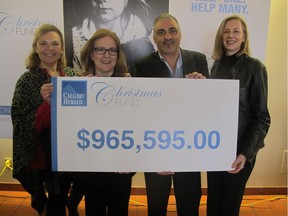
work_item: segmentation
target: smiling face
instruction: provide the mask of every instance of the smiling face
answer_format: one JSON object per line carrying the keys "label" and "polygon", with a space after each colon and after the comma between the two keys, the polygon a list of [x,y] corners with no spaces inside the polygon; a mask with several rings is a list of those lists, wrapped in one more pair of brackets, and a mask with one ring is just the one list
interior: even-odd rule
{"label": "smiling face", "polygon": [[245,40],[245,36],[244,34],[242,25],[240,20],[236,19],[232,19],[232,20],[227,21],[224,27],[223,36],[223,45],[225,49],[226,53],[227,56],[232,55],[236,53],[240,50],[242,44]]}
{"label": "smiling face", "polygon": [[153,38],[157,46],[158,50],[162,56],[169,55],[174,55],[178,54],[181,38],[181,33],[178,25],[174,19],[170,18],[164,18],[166,19],[161,19],[154,25],[154,29]]}
{"label": "smiling face", "polygon": [[[92,61],[94,61],[95,68],[95,72],[96,76],[103,77],[109,77],[113,75],[115,65],[116,65],[118,57],[118,54],[114,55],[110,55],[110,54],[107,49],[104,54],[97,54],[95,50],[93,50],[91,54]],[[115,50],[117,50],[117,46],[116,43],[113,38],[109,36],[106,36],[95,40],[94,45],[94,49],[97,48],[101,48]]]}
{"label": "smiling face", "polygon": [[54,67],[56,68],[58,60],[59,60],[63,51],[63,45],[62,45],[60,36],[57,32],[51,31],[44,33],[43,35],[39,37],[34,48],[35,51],[38,55],[40,59],[40,67],[43,68],[49,68]]}

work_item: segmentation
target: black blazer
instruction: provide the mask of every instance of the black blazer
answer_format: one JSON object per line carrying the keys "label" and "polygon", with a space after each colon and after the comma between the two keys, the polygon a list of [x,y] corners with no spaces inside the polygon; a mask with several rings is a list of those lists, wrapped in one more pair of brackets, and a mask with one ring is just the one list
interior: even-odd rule
{"label": "black blazer", "polygon": [[[157,51],[142,59],[136,62],[135,63],[135,76],[138,77],[171,77],[169,70],[165,63],[161,60]],[[206,56],[200,52],[192,51],[181,49],[182,58],[183,64],[183,79],[187,73],[188,74],[192,72],[197,72],[201,73],[208,78],[209,76],[208,68],[206,58]]]}

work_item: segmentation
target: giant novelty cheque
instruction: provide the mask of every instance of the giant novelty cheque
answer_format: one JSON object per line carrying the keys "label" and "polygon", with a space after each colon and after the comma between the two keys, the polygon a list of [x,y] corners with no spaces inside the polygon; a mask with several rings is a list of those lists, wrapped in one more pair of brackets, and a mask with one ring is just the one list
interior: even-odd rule
{"label": "giant novelty cheque", "polygon": [[215,80],[205,79],[201,80],[185,79],[150,78],[110,78],[88,77],[52,77],[54,88],[51,105],[52,111],[52,164],[53,170],[64,171],[113,171],[117,172],[196,171],[230,170],[236,156],[239,92],[239,82],[235,80]]}

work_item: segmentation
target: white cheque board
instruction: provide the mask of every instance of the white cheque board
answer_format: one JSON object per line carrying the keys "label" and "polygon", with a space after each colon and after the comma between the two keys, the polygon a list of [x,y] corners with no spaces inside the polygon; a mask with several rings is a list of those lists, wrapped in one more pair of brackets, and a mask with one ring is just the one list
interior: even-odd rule
{"label": "white cheque board", "polygon": [[160,171],[203,171],[230,170],[236,155],[237,132],[238,122],[239,84],[238,80],[214,80],[206,79],[202,80],[166,78],[137,78],[61,77],[51,79],[55,88],[52,96],[52,170],[65,171],[153,172]]}

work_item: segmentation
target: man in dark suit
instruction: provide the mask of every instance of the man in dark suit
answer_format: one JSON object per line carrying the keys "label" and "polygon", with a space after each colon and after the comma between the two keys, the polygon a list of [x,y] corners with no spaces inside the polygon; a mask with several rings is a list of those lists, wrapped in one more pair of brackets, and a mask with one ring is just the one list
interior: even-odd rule
{"label": "man in dark suit", "polygon": [[[209,76],[207,63],[205,55],[198,52],[185,50],[180,48],[181,36],[181,31],[177,19],[173,16],[167,13],[163,13],[156,18],[153,25],[153,39],[159,50],[135,63],[135,77],[156,77],[179,78],[183,78],[204,79]],[[145,173],[145,179],[148,204],[148,216],[165,216],[167,212],[167,207],[173,178],[174,194],[175,192],[177,211],[179,216],[197,216],[199,211],[199,206],[202,193],[201,192],[201,177],[200,172],[169,172],[151,173]],[[174,113],[177,114],[177,109]]]}

